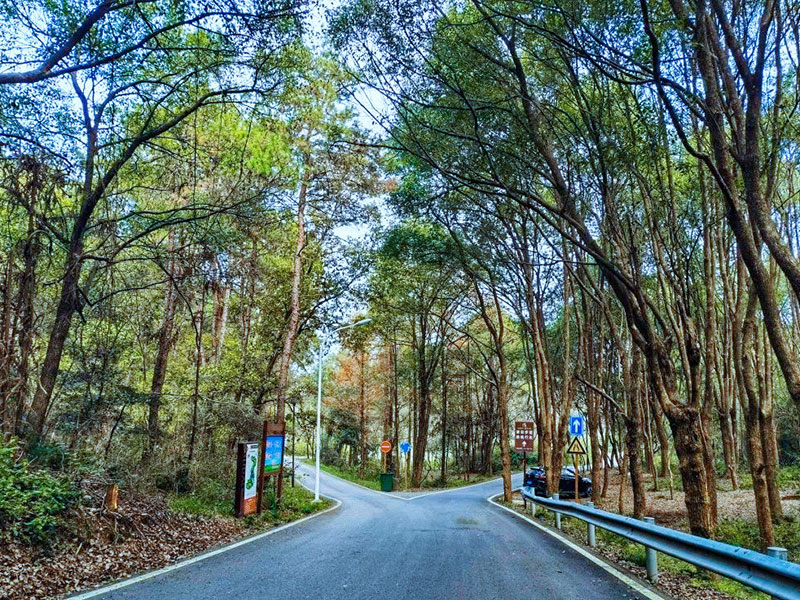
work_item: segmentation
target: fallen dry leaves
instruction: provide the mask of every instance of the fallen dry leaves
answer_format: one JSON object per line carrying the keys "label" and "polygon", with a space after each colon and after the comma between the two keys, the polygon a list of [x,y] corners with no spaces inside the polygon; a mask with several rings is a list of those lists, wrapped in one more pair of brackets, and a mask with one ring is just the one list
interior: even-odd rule
{"label": "fallen dry leaves", "polygon": [[[657,524],[685,531],[689,530],[688,520],[683,491],[674,490],[672,499],[667,484],[660,480],[659,491],[652,491],[652,477],[645,473],[645,483],[648,509],[647,514],[654,517]],[[731,486],[728,480],[720,480],[717,498],[720,519],[744,519],[755,523],[756,515],[752,489],[729,490],[723,488]],[[621,478],[616,470],[611,470],[607,496],[598,503],[599,508],[617,513],[620,482]],[[800,512],[800,496],[785,494],[781,500],[785,514]],[[623,497],[623,514],[632,514],[633,510],[632,492],[627,484]]]}
{"label": "fallen dry leaves", "polygon": [[232,519],[178,514],[168,510],[164,496],[121,495],[119,512],[109,512],[99,507],[103,504],[95,497],[102,498],[102,491],[86,489],[96,508],[84,506],[76,513],[71,535],[63,535],[52,549],[33,548],[21,543],[3,541],[0,545],[0,598],[4,600],[59,597],[68,593],[91,588],[107,582],[122,579],[142,571],[159,568],[251,533],[243,524]]}

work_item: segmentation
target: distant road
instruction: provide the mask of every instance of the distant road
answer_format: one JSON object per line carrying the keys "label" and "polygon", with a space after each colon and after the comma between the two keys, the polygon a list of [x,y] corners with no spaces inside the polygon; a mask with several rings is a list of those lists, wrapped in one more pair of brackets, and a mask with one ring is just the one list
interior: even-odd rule
{"label": "distant road", "polygon": [[[232,598],[237,600],[352,599],[386,600],[403,599],[456,599],[607,600],[644,599],[637,593],[593,563],[555,539],[486,501],[487,497],[503,490],[500,480],[407,500],[368,490],[322,472],[321,487],[323,494],[342,500],[341,508],[267,537],[145,581],[97,597],[106,599],[189,600]],[[311,469],[302,465],[298,471],[309,485],[314,481]]]}

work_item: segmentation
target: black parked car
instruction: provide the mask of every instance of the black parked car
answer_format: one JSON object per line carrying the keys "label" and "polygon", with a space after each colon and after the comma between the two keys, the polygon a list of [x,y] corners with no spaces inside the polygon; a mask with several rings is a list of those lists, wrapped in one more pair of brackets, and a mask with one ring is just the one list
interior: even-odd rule
{"label": "black parked car", "polygon": [[[525,486],[534,488],[535,495],[540,496],[546,496],[546,476],[544,467],[534,467],[528,471],[525,477]],[[561,498],[574,498],[575,492],[575,476],[572,467],[567,467],[562,469],[559,485],[559,493]],[[579,497],[590,497],[592,488],[590,479],[579,476]]]}

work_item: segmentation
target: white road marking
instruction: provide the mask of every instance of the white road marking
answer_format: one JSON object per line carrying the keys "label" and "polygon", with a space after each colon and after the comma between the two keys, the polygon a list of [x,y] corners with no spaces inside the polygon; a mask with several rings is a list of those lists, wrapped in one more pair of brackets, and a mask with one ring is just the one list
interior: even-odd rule
{"label": "white road marking", "polygon": [[637,592],[650,600],[664,600],[664,596],[658,594],[617,569],[602,559],[584,549],[570,540],[550,529],[536,522],[532,519],[510,508],[498,503],[493,499],[500,495],[496,494],[487,498],[487,501],[502,509],[527,522],[544,532],[557,539],[564,544],[589,560]]}
{"label": "white road marking", "polygon": [[191,565],[206,559],[254,542],[339,508],[343,502],[335,498],[327,496],[336,503],[326,509],[267,531],[228,545],[156,570],[147,572],[113,584],[75,595],[68,596],[68,600],[85,600],[142,582],[172,571]]}

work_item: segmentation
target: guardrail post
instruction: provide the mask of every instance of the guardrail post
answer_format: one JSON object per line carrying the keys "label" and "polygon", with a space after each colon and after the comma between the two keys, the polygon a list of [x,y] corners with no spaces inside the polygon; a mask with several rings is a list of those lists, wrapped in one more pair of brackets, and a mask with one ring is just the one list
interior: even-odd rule
{"label": "guardrail post", "polygon": [[[556,528],[560,530],[561,530],[562,526],[561,525],[561,513],[557,511],[554,510],[555,516],[555,520]],[[553,495],[552,493],[552,499],[557,500],[561,499],[560,498],[558,493],[554,493]]]}
{"label": "guardrail post", "polygon": [[536,516],[537,508],[536,503],[534,499],[531,499],[530,503],[531,505],[531,516],[534,517]]}
{"label": "guardrail post", "polygon": [[[781,547],[767,547],[767,555],[776,558],[783,560],[788,560],[788,549]],[[770,597],[775,599],[778,597],[772,596]]]}
{"label": "guardrail post", "polygon": [[[651,583],[656,583],[658,578],[657,553],[654,549],[646,546],[645,548],[646,552],[646,568],[648,579]],[[643,520],[650,524],[655,524],[655,519],[652,517],[644,517]]]}
{"label": "guardrail post", "polygon": [[[588,525],[588,543],[590,547],[595,547],[596,545],[595,529],[595,525],[591,523],[587,523]],[[594,508],[594,502],[588,502],[587,505],[590,508]]]}

